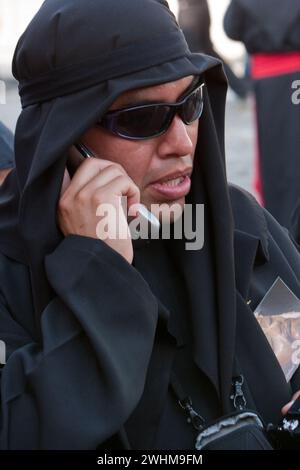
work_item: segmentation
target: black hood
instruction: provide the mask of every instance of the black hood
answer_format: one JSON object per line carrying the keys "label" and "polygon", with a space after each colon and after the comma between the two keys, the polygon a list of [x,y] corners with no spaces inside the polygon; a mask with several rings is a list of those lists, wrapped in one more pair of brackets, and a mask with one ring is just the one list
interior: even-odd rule
{"label": "black hood", "polygon": [[[15,140],[16,171],[9,176],[0,192],[0,248],[7,255],[28,265],[31,273],[37,323],[41,312],[53,295],[44,272],[44,259],[63,239],[56,223],[56,209],[69,147],[100,118],[118,96],[126,90],[172,81],[188,75],[203,75],[206,83],[204,112],[199,125],[199,135],[189,202],[204,203],[209,217],[209,234],[211,242],[200,254],[208,252],[209,263],[215,267],[213,292],[218,311],[218,324],[223,334],[219,337],[221,357],[213,359],[206,369],[217,387],[220,378],[222,396],[227,396],[230,385],[234,338],[235,295],[232,218],[225,172],[224,141],[224,115],[227,84],[219,61],[204,55],[191,53],[173,14],[165,0],[46,0],[18,42],[13,62],[13,72],[20,85],[20,94],[23,108],[17,124]],[[197,263],[197,270],[202,266],[193,251],[187,257],[187,263]],[[199,352],[204,345],[198,340],[198,360],[205,352]],[[217,361],[221,362],[220,377],[216,377]],[[199,328],[197,333],[205,338],[205,333]]]}

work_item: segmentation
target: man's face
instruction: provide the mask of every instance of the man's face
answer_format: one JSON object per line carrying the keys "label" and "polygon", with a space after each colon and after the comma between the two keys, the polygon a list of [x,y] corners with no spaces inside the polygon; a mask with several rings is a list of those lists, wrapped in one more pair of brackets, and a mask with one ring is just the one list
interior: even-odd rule
{"label": "man's face", "polygon": [[8,169],[4,169],[0,170],[0,184],[1,186],[4,182],[7,176],[11,171],[12,169],[10,168]]}
{"label": "man's face", "polygon": [[[198,120],[189,125],[184,124],[180,117],[176,115],[167,131],[162,135],[148,140],[138,141],[127,140],[112,134],[98,126],[90,129],[85,133],[81,140],[97,157],[121,164],[127,173],[139,188],[141,193],[141,202],[150,210],[153,204],[159,205],[163,203],[169,206],[180,205],[182,211],[186,196],[190,190],[190,178],[192,171],[198,132]],[[192,75],[176,81],[164,84],[131,91],[124,93],[112,104],[110,111],[130,106],[148,103],[156,103],[160,102],[173,103],[179,100],[195,79]]]}

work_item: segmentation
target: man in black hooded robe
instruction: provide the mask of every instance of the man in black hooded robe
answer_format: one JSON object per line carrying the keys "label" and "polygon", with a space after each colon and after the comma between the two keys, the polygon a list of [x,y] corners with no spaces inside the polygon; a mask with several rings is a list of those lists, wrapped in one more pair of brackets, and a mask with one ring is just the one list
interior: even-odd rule
{"label": "man in black hooded robe", "polygon": [[258,149],[255,185],[261,196],[267,210],[284,226],[290,227],[292,213],[300,196],[299,184],[300,174],[299,154],[300,140],[299,132],[300,120],[300,107],[293,98],[300,75],[300,4],[298,0],[232,0],[225,15],[224,23],[225,31],[231,39],[242,41],[251,57],[251,75],[253,80],[256,102]]}
{"label": "man in black hooded robe", "polygon": [[[1,371],[1,449],[194,449],[196,432],[188,421],[170,386],[170,376],[174,374],[206,422],[235,411],[232,386],[236,376],[244,378],[242,389],[245,406],[259,412],[266,422],[281,420],[281,409],[300,387],[299,371],[288,382],[252,311],[279,275],[300,298],[300,262],[298,253],[286,232],[246,193],[235,187],[229,189],[226,181],[224,149],[224,109],[226,84],[220,63],[216,59],[190,52],[173,15],[164,0],[85,0],[46,0],[18,42],[13,63],[13,73],[20,83],[20,93],[23,109],[17,124],[15,144],[16,168],[7,178],[0,192],[1,303],[0,308],[1,341],[6,345],[6,363]],[[116,195],[122,194],[148,205],[154,201],[174,202],[174,186],[183,183],[177,176],[187,166],[189,172],[183,179],[192,186],[185,197],[181,194],[179,204],[205,204],[205,241],[203,249],[185,250],[185,239],[136,240],[133,244],[97,237],[93,210],[99,201],[115,203]],[[123,130],[142,134],[164,132],[141,141],[123,138],[96,124],[99,120],[111,122],[111,131],[122,131],[109,118],[108,110],[146,104],[178,102],[200,84],[204,83],[204,108],[200,119],[186,124],[180,109],[170,122],[154,131],[152,119],[132,130],[132,120],[124,119]],[[70,147],[80,140],[100,158],[84,160],[70,182],[66,168]],[[169,199],[161,196],[165,175],[174,177]]]}

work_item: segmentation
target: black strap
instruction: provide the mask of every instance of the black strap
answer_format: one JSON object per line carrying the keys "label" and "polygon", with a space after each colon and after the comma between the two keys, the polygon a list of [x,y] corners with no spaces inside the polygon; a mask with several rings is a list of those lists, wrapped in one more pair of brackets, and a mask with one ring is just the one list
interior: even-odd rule
{"label": "black strap", "polygon": [[205,425],[205,421],[203,417],[198,413],[194,410],[192,402],[191,397],[184,393],[183,389],[174,372],[172,371],[170,385],[171,383],[171,388],[180,406],[186,414],[188,423],[192,424],[195,429],[199,431],[203,429]]}
{"label": "black strap", "polygon": [[232,378],[232,393],[229,398],[233,401],[233,405],[236,410],[240,410],[241,411],[245,408],[247,403],[242,388],[244,383],[244,379],[243,375],[240,375]]}
{"label": "black strap", "polygon": [[[192,399],[189,395],[185,393],[183,388],[174,371],[171,374],[171,379],[170,381],[171,389],[180,406],[184,411],[188,417],[187,421],[197,430],[202,430],[205,426],[205,420],[193,407]],[[232,377],[232,392],[229,398],[232,400],[233,406],[236,410],[242,411],[246,408],[247,402],[243,392],[244,376],[241,374]],[[238,370],[235,366],[235,372]]]}

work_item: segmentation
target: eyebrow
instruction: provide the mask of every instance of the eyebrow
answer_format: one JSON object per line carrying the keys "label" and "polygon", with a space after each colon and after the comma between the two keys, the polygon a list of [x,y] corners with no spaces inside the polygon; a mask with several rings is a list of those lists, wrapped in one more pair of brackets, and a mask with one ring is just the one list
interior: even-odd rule
{"label": "eyebrow", "polygon": [[[156,101],[152,99],[141,99],[132,97],[127,100],[119,107],[117,108],[119,109],[141,105],[154,104],[161,103],[161,101]],[[182,99],[191,92],[200,81],[200,76],[195,76],[190,84],[185,90],[179,97],[177,101],[181,100]]]}

